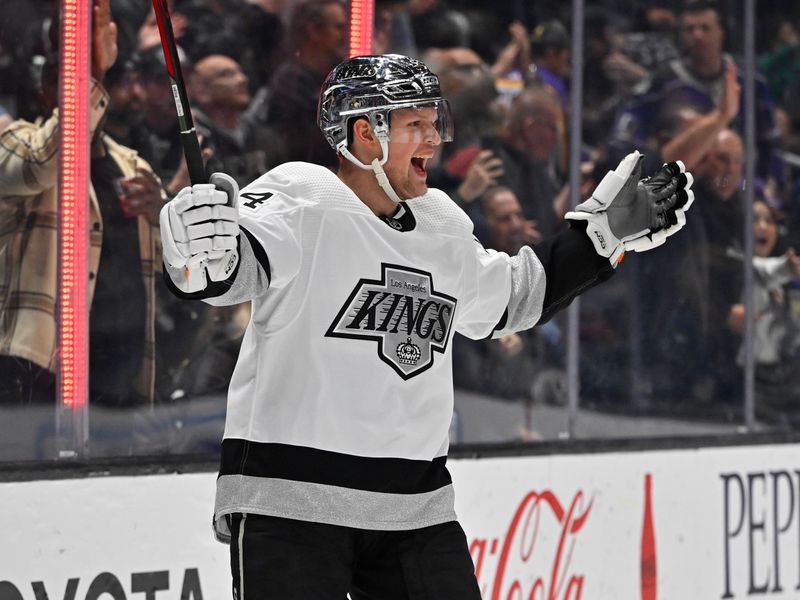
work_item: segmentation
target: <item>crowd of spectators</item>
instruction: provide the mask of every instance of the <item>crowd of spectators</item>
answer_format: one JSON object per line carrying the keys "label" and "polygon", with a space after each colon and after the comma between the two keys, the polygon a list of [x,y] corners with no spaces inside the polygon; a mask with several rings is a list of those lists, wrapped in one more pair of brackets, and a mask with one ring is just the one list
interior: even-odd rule
{"label": "crowd of spectators", "polygon": [[[631,256],[611,284],[587,297],[581,323],[583,395],[587,403],[609,408],[740,416],[743,314],[743,122],[740,6],[732,0],[641,1],[624,3],[601,0],[587,3],[584,46],[583,135],[580,197],[587,197],[604,173],[634,147],[647,155],[645,172],[680,157],[696,175],[696,204],[679,239],[642,260]],[[188,181],[172,96],[149,0],[110,0],[119,56],[93,75],[106,104],[97,107],[92,159],[93,206],[98,221],[96,287],[91,316],[97,384],[108,386],[93,401],[115,405],[161,402],[223,390],[241,329],[242,312],[172,301],[155,275],[146,233],[155,225],[154,203],[177,193]],[[374,52],[402,52],[425,60],[438,75],[457,124],[454,142],[443,147],[428,175],[431,185],[446,190],[473,220],[477,237],[487,246],[510,253],[563,227],[570,196],[567,173],[571,56],[570,3],[501,1],[490,8],[476,0],[376,0]],[[296,159],[335,167],[335,157],[316,126],[316,96],[326,73],[346,55],[348,11],[341,0],[172,0],[169,6],[208,171],[226,171],[242,186],[281,162]],[[800,264],[790,248],[800,246],[800,11],[792,0],[773,0],[758,27],[759,74],[756,80],[756,255],[756,313],[759,413],[769,423],[796,423],[797,377],[788,365],[800,348]],[[57,69],[57,1],[11,0],[0,9],[0,169],[8,169],[28,138],[57,128],[52,78]],[[456,385],[494,396],[553,404],[563,403],[564,323],[558,320],[520,336],[485,342],[454,341]],[[53,348],[35,356],[18,352],[19,322],[9,318],[31,301],[13,278],[26,259],[14,254],[42,227],[43,209],[31,197],[54,196],[52,175],[45,191],[10,190],[0,173],[0,255],[5,265],[0,272],[0,353],[23,374],[0,388],[0,404],[27,403],[52,394],[52,380],[35,394],[19,382],[33,369],[52,374]],[[132,268],[144,284],[121,289],[119,273]],[[137,382],[135,397],[112,388],[112,381]],[[53,336],[53,306],[47,323],[39,333]],[[105,156],[128,155],[128,167]],[[40,286],[51,305],[56,300],[49,286]],[[54,148],[39,148],[34,164]],[[117,196],[131,196],[126,213]],[[155,354],[156,373],[145,370]],[[111,311],[114,295],[125,298]]]}

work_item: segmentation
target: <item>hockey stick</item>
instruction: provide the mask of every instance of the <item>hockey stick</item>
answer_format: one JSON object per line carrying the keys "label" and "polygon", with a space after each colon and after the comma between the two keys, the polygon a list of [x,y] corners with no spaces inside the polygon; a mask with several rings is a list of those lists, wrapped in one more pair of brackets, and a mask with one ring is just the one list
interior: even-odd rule
{"label": "hockey stick", "polygon": [[169,74],[179,122],[181,140],[188,169],[191,184],[207,183],[208,179],[203,162],[199,143],[191,114],[190,107],[182,74],[178,53],[166,0],[152,0],[161,40],[167,70]]}

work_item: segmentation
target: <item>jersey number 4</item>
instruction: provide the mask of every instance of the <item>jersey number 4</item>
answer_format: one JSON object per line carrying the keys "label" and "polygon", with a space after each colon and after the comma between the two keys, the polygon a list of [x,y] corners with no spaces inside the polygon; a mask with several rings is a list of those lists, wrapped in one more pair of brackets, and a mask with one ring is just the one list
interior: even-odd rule
{"label": "jersey number 4", "polygon": [[260,193],[247,192],[240,194],[240,197],[249,201],[242,204],[247,207],[252,209],[256,209],[260,205],[267,201],[274,194],[270,192]]}

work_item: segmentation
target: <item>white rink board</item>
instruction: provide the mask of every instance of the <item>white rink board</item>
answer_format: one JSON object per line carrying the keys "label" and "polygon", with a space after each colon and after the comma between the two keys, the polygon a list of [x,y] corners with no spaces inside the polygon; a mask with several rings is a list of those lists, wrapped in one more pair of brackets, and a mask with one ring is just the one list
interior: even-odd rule
{"label": "white rink board", "polygon": [[[94,579],[109,581],[111,575],[120,583],[121,591],[99,595],[99,600],[151,600],[143,591],[134,591],[135,583],[162,578],[152,600],[223,600],[231,597],[227,547],[213,539],[211,522],[216,474],[211,473],[196,474],[110,477],[0,484],[0,581],[9,581],[18,589],[23,600],[38,600],[33,588],[35,581],[43,584],[50,600],[71,599],[66,592],[69,579],[78,579],[74,600],[97,599],[89,590]],[[200,593],[182,595],[184,583],[189,589],[200,587]],[[13,595],[4,596],[0,582],[0,600],[19,600]],[[166,570],[169,585],[164,586],[163,574]]]}
{"label": "white rink board", "polygon": [[[457,511],[468,536],[486,600],[651,600],[696,600],[766,596],[776,599],[800,598],[800,448],[796,444],[689,450],[452,460],[449,464],[456,485]],[[149,600],[148,587],[153,600],[224,600],[231,597],[227,548],[213,540],[210,525],[215,473],[113,477],[0,484],[0,600],[35,600],[44,589],[51,600]],[[652,477],[652,508],[657,576],[655,597],[641,594],[640,575],[645,474]],[[564,522],[569,523],[558,552]]]}

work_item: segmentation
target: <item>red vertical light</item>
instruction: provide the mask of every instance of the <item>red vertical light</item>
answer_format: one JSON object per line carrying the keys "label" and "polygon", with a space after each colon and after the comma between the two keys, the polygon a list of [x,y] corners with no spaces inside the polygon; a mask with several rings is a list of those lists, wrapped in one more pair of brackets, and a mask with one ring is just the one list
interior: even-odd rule
{"label": "red vertical light", "polygon": [[374,0],[351,0],[350,7],[349,57],[364,55],[372,54],[373,23],[374,9]]}
{"label": "red vertical light", "polygon": [[89,236],[88,231],[89,126],[88,116],[90,42],[90,12],[92,3],[85,0],[61,0],[62,19],[60,53],[61,67],[59,91],[60,147],[58,189],[59,197],[59,229],[58,344],[60,355],[59,391],[62,406],[74,410],[86,405],[88,386],[87,360],[88,350],[88,316],[87,297]]}

